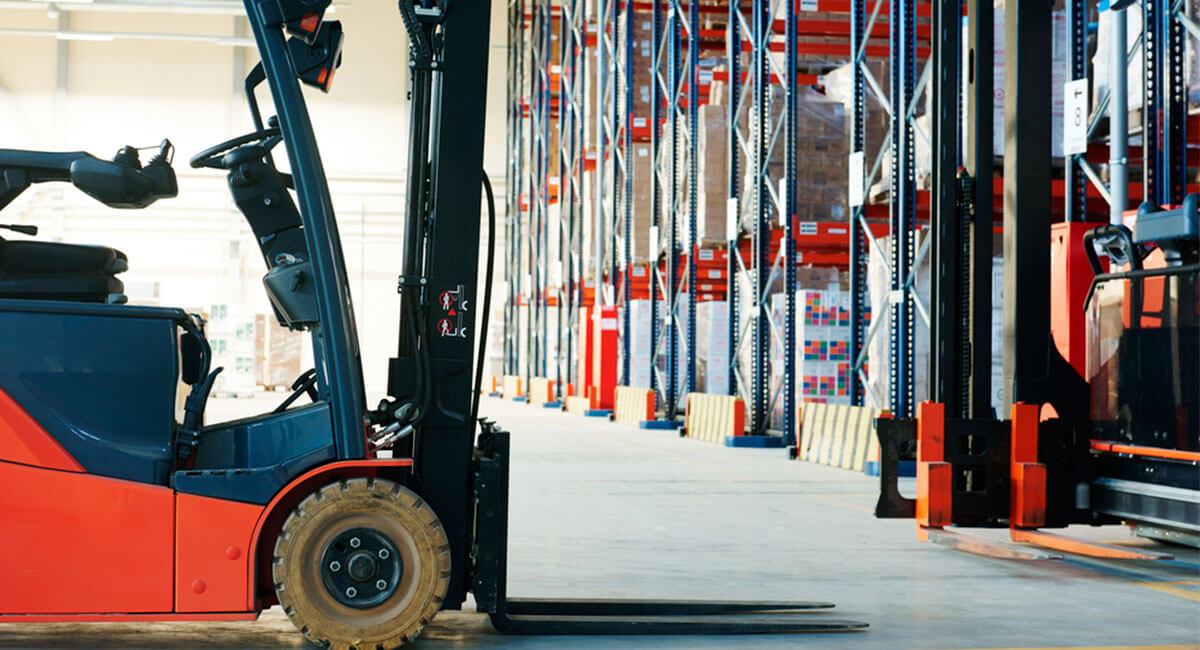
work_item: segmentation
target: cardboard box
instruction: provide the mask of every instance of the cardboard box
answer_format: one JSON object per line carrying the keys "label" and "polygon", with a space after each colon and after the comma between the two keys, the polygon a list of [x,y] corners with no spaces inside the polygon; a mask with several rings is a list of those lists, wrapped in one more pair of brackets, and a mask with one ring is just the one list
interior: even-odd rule
{"label": "cardboard box", "polygon": [[701,133],[699,140],[698,222],[700,229],[698,235],[703,242],[726,241],[726,217],[729,192],[728,165],[728,108],[723,106],[703,105],[698,108]]}
{"label": "cardboard box", "polygon": [[301,359],[305,336],[298,332],[293,332],[283,327],[273,318],[267,318],[267,338],[269,353],[266,361],[265,386],[288,388],[303,371]]}
{"label": "cardboard box", "polygon": [[255,390],[255,316],[247,305],[220,303],[210,306],[206,334],[212,350],[212,366],[225,368],[214,383],[213,393],[218,396],[241,397],[251,396]]}
{"label": "cardboard box", "polygon": [[[845,134],[845,108],[841,102],[808,88],[801,88],[798,94],[796,149],[797,165],[796,218],[802,221],[842,221],[848,218],[846,202],[847,156]],[[786,201],[780,181],[784,176],[786,151],[784,134],[780,131],[780,136],[769,152],[767,174],[772,187]],[[772,86],[770,101],[770,125],[776,125],[786,109],[786,94],[777,86]],[[753,165],[746,163],[743,181],[743,201],[748,200],[755,185]],[[753,228],[753,216],[743,213],[741,226],[744,231]],[[750,128],[757,122],[752,111],[743,120]],[[778,223],[778,215],[772,210],[771,221]]]}
{"label": "cardboard box", "polygon": [[[630,231],[634,234],[630,244],[633,251],[632,262],[653,261],[657,256],[657,249],[651,250],[649,239],[652,217],[653,185],[654,167],[650,143],[634,142],[632,149],[632,221]],[[665,229],[660,228],[660,233]]]}

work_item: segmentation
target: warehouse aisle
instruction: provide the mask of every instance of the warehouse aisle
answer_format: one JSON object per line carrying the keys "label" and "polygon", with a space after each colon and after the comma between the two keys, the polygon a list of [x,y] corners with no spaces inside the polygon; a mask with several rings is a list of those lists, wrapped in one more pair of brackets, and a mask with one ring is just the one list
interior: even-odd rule
{"label": "warehouse aisle", "polygon": [[[442,612],[415,647],[602,648],[903,648],[1194,647],[1200,640],[1200,567],[1197,552],[1174,547],[1174,563],[1096,561],[1074,557],[1059,561],[1022,562],[987,559],[915,541],[912,521],[878,521],[871,516],[877,483],[853,472],[786,460],[779,450],[731,449],[680,438],[671,432],[642,430],[489,398],[480,410],[513,433],[513,455],[510,593],[514,596],[830,600],[839,606],[829,615],[869,621],[868,632],[809,636],[520,638],[497,636],[479,614]],[[300,637],[277,608],[254,623],[0,626],[0,647],[143,648],[271,648],[304,646]],[[1071,531],[1091,539],[1143,544],[1118,527]]]}

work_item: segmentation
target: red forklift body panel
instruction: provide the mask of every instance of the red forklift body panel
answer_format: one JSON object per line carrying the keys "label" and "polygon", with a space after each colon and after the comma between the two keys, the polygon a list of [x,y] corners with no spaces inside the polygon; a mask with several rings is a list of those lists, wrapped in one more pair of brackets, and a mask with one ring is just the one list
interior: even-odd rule
{"label": "red forklift body panel", "polygon": [[175,492],[169,488],[86,474],[46,469],[0,461],[0,510],[5,516],[0,540],[0,611],[9,614],[145,613],[173,611]]}
{"label": "red forklift body panel", "polygon": [[1050,329],[1059,352],[1075,369],[1082,377],[1086,377],[1086,343],[1084,302],[1094,275],[1088,261],[1083,240],[1084,233],[1091,229],[1104,224],[1088,222],[1065,222],[1052,224],[1050,253],[1051,265],[1051,298]]}
{"label": "red forklift body panel", "polygon": [[0,389],[0,461],[8,461],[25,465],[82,473],[83,469],[58,442],[5,392]]}
{"label": "red forklift body panel", "polygon": [[249,611],[250,551],[255,528],[266,507],[252,504],[178,493],[176,503],[175,593],[175,612],[230,612]]}

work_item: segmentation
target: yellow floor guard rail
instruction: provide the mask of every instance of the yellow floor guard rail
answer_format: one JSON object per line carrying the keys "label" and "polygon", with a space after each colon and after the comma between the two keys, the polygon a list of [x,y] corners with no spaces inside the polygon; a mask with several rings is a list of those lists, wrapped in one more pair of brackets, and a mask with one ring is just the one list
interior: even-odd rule
{"label": "yellow floor guard rail", "polygon": [[798,459],[862,472],[867,461],[876,459],[878,455],[878,443],[875,433],[874,421],[885,411],[871,408],[806,402],[801,404],[801,421]]}
{"label": "yellow floor guard rail", "polygon": [[686,420],[685,422],[687,437],[723,445],[727,436],[740,436],[745,434],[745,405],[740,397],[699,393],[688,393],[687,398]]}
{"label": "yellow floor guard rail", "polygon": [[617,422],[637,427],[641,422],[655,419],[655,392],[646,388],[619,386],[615,388],[613,420]]}
{"label": "yellow floor guard rail", "polygon": [[540,407],[547,403],[555,401],[553,387],[553,381],[546,378],[534,377],[530,381],[530,404]]}
{"label": "yellow floor guard rail", "polygon": [[565,398],[565,412],[581,415],[586,415],[586,412],[591,409],[589,398],[577,396],[569,396]]}
{"label": "yellow floor guard rail", "polygon": [[504,375],[502,382],[502,386],[503,390],[502,395],[504,399],[513,399],[520,398],[525,396],[523,390],[522,380],[520,376],[512,375]]}

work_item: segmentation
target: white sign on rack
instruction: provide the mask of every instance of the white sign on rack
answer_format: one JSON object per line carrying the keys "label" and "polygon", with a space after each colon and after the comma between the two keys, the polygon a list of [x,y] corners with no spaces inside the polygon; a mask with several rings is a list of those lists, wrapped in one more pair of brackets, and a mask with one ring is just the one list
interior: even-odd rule
{"label": "white sign on rack", "polygon": [[1064,83],[1064,124],[1063,133],[1064,137],[1063,150],[1065,155],[1086,153],[1087,147],[1087,130],[1089,118],[1088,103],[1088,80],[1085,78]]}
{"label": "white sign on rack", "polygon": [[786,178],[780,178],[778,184],[778,194],[781,208],[779,211],[779,224],[781,228],[786,228],[788,224],[787,214],[788,210],[788,203]]}
{"label": "white sign on rack", "polygon": [[865,196],[865,152],[861,151],[855,151],[849,157],[848,190],[849,203],[851,207],[857,207],[863,205]]}
{"label": "white sign on rack", "polygon": [[727,201],[726,224],[726,241],[732,241],[737,239],[739,229],[738,218],[738,202],[736,198],[730,197]]}

